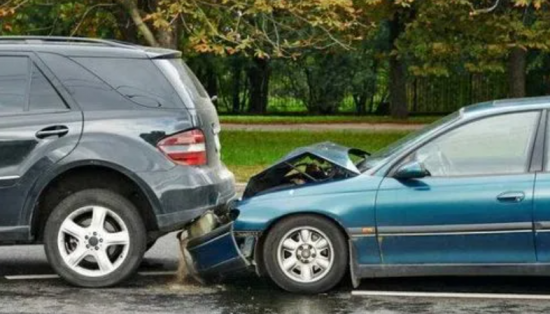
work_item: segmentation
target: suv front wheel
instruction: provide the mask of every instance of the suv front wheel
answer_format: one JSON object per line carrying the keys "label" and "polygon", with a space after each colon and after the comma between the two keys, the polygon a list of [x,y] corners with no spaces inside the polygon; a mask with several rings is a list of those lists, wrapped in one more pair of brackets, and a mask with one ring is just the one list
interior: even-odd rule
{"label": "suv front wheel", "polygon": [[69,282],[77,286],[94,288],[112,286],[124,280],[136,271],[142,259],[146,249],[146,232],[142,219],[134,205],[125,198],[118,194],[111,191],[98,189],[91,189],[78,192],[67,197],[54,209],[46,224],[44,238],[46,255],[51,265],[60,276]]}

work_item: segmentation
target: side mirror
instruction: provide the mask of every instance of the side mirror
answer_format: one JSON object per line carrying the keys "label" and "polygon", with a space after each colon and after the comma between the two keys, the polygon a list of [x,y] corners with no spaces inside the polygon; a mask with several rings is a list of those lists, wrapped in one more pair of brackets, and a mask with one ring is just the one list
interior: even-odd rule
{"label": "side mirror", "polygon": [[397,179],[405,179],[403,180],[412,179],[416,179],[425,177],[429,175],[429,171],[423,166],[423,164],[417,161],[410,161],[400,166],[398,170],[395,173],[393,177]]}

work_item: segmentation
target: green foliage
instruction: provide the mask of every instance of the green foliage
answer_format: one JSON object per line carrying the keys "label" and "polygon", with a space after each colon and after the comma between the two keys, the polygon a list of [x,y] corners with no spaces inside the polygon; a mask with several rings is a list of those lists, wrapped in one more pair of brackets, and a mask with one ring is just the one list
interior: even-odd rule
{"label": "green foliage", "polygon": [[[19,0],[7,2],[12,4],[12,14],[7,15],[0,19],[0,35],[46,35],[121,38],[121,34],[118,30],[118,22],[116,12],[119,7],[111,1],[96,1],[92,0],[76,1],[60,0],[56,1],[34,0],[25,1]],[[0,17],[2,17],[2,11],[0,8]]]}
{"label": "green foliage", "polygon": [[[177,48],[184,52],[210,93],[220,96],[219,106],[229,112],[242,112],[251,107],[250,91],[257,87],[249,76],[254,57],[269,60],[268,71],[274,83],[270,89],[269,105],[281,110],[306,110],[316,113],[332,113],[344,110],[370,114],[387,102],[390,87],[389,68],[396,60],[405,63],[408,83],[419,77],[463,77],[493,73],[504,77],[508,72],[510,51],[527,50],[528,70],[532,75],[528,91],[530,95],[548,94],[550,90],[546,71],[549,67],[548,54],[550,47],[550,0],[520,0],[500,1],[494,9],[495,0],[361,0],[199,0],[5,0],[0,3],[0,35],[53,35],[105,37]],[[401,24],[397,36],[388,30],[397,22]],[[456,99],[474,99],[463,95],[457,95]],[[292,100],[290,106],[280,104]]]}
{"label": "green foliage", "polygon": [[431,123],[438,119],[438,116],[414,116],[405,121],[392,118],[389,116],[364,116],[338,115],[316,116],[306,116],[262,115],[248,115],[244,116],[240,115],[221,115],[219,120],[223,123],[244,124],[321,124],[344,123],[388,123],[411,124],[426,124]]}
{"label": "green foliage", "polygon": [[341,103],[344,98],[351,79],[349,70],[352,69],[350,56],[346,53],[338,52],[323,53],[309,52],[291,64],[296,70],[288,72],[291,83],[289,86],[292,90],[295,96],[305,104],[309,112],[325,114],[332,114],[336,112]]}
{"label": "green foliage", "polygon": [[187,35],[185,41],[187,47],[198,53],[212,53],[220,55],[231,55],[239,53],[260,58],[285,57],[297,58],[303,48],[320,48],[335,44],[345,47],[354,39],[355,34],[351,31],[358,27],[357,19],[359,14],[352,0],[310,0],[304,1],[268,0],[205,0],[201,1],[187,0],[161,0],[155,11],[147,16],[146,20],[151,20],[156,28],[173,29],[177,21],[182,20],[182,27]]}
{"label": "green foliage", "polygon": [[[549,1],[528,1],[502,2],[495,10],[487,13],[472,14],[474,2],[462,0],[428,0],[415,3],[415,19],[407,26],[407,30],[399,40],[398,47],[406,55],[412,59],[414,64],[410,68],[415,75],[438,75],[449,76],[453,72],[453,68],[459,66],[470,72],[504,72],[506,68],[505,61],[511,49],[517,47],[526,50],[538,50],[547,52],[550,48],[550,28]],[[480,2],[488,6],[491,2]]]}

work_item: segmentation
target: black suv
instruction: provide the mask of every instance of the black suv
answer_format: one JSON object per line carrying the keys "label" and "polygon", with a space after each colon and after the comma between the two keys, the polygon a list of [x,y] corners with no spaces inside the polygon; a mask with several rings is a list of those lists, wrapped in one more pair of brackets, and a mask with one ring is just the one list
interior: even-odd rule
{"label": "black suv", "polygon": [[203,87],[191,71],[182,61],[180,51],[151,48],[113,41],[79,38],[45,37],[0,37],[0,244],[29,244],[44,243],[47,256],[53,268],[71,284],[88,287],[101,287],[113,285],[128,277],[136,270],[145,252],[160,236],[183,227],[206,211],[225,206],[235,195],[233,176],[220,161],[219,122],[216,111]]}

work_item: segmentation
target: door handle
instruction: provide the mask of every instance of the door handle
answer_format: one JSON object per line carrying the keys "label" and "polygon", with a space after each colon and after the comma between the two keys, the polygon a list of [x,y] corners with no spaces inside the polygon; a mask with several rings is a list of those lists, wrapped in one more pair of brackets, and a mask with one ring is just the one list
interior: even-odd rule
{"label": "door handle", "polygon": [[501,202],[510,203],[518,203],[524,200],[525,196],[526,195],[522,192],[503,192],[497,196],[497,200]]}
{"label": "door handle", "polygon": [[62,137],[66,135],[69,131],[68,127],[64,126],[56,125],[58,126],[53,126],[45,128],[37,132],[36,135],[37,138],[42,139],[53,136]]}

